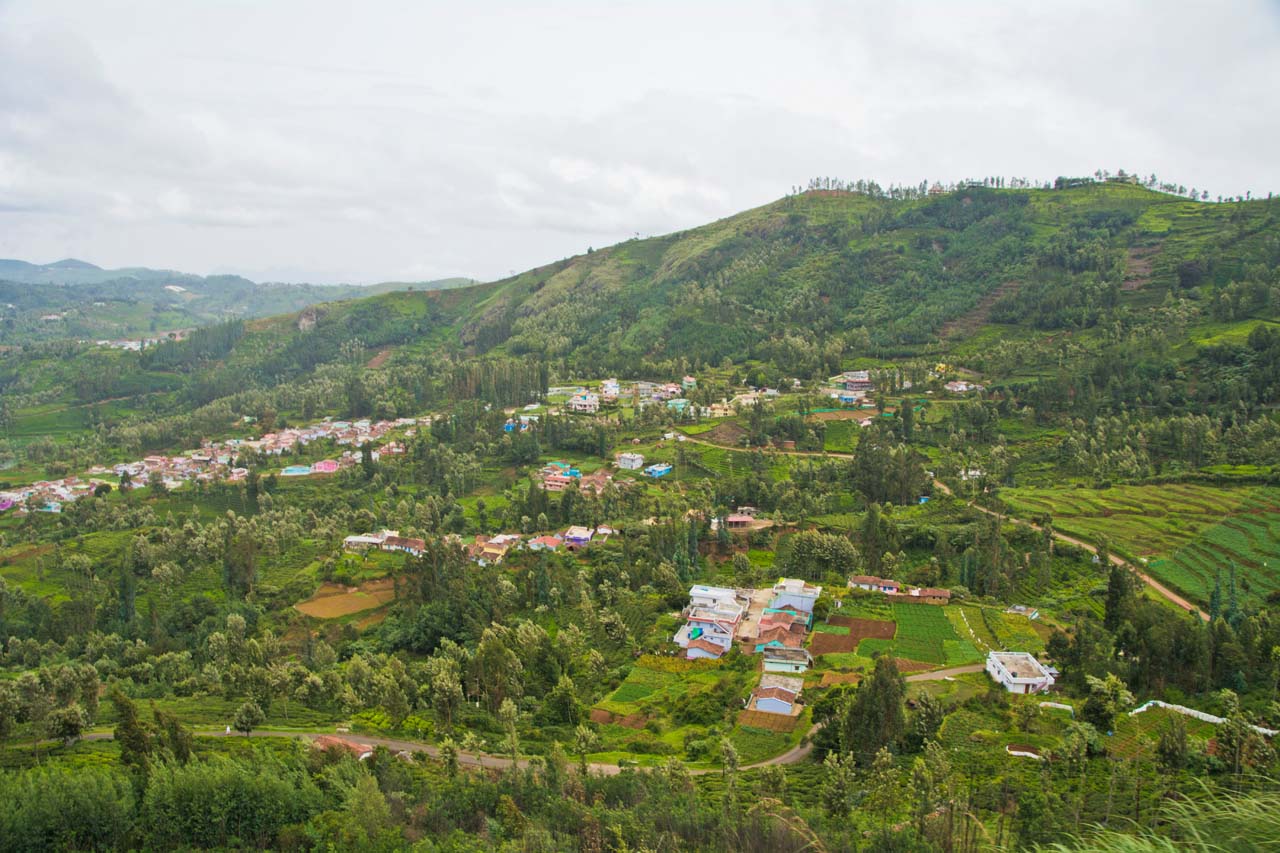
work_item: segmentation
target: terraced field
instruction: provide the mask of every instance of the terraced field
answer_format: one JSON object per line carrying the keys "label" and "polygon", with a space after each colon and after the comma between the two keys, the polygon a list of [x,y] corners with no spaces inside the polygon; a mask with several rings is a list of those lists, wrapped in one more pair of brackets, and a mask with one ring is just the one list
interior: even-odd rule
{"label": "terraced field", "polygon": [[1225,585],[1230,563],[1235,561],[1241,599],[1255,604],[1280,588],[1280,490],[1268,487],[1217,487],[1194,484],[1169,484],[1148,486],[1120,486],[1105,490],[1063,488],[1010,490],[1002,494],[1009,505],[1022,517],[1048,512],[1056,529],[1091,540],[1105,535],[1117,551],[1146,561],[1152,576],[1202,604],[1209,600],[1216,573],[1221,572]]}
{"label": "terraced field", "polygon": [[1280,490],[1258,489],[1237,512],[1208,528],[1166,557],[1152,561],[1149,566],[1153,574],[1190,596],[1207,602],[1212,593],[1216,574],[1220,573],[1225,592],[1232,562],[1235,566],[1239,596],[1243,602],[1257,604],[1280,589]]}
{"label": "terraced field", "polygon": [[1254,488],[1213,487],[1194,484],[1164,484],[1147,486],[1118,486],[1103,490],[1062,487],[1045,489],[1011,489],[1002,493],[1002,497],[1020,515],[1049,514],[1058,530],[1092,540],[1105,535],[1115,548],[1135,557],[1159,556],[1170,553],[1192,539],[1205,527],[1216,523],[1242,506]]}

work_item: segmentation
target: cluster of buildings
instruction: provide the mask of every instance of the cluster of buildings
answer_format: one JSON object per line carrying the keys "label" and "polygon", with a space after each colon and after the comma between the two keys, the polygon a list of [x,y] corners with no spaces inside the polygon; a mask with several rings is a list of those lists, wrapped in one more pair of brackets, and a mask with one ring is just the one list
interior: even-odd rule
{"label": "cluster of buildings", "polygon": [[579,491],[600,494],[613,479],[606,469],[602,468],[590,474],[585,475],[576,467],[561,461],[552,461],[539,470],[538,474],[543,490],[550,492],[562,492],[576,481]]}
{"label": "cluster of buildings", "polygon": [[747,710],[797,717],[801,710],[802,675],[812,666],[812,656],[804,646],[812,624],[814,607],[823,589],[799,579],[782,578],[770,589],[754,590],[695,585],[689,590],[690,601],[684,610],[685,622],[672,640],[685,651],[686,659],[719,659],[737,643],[743,652],[761,654],[761,677],[747,704]]}
{"label": "cluster of buildings", "polygon": [[[481,566],[498,565],[512,549],[527,549],[531,551],[558,551],[561,547],[571,552],[605,542],[618,531],[604,524],[594,527],[573,525],[560,534],[542,535],[528,539],[517,533],[504,533],[493,535],[478,534],[471,543],[465,543],[457,534],[449,534],[445,539],[454,541],[464,549],[471,560]],[[421,556],[427,546],[424,539],[403,537],[395,530],[383,530],[378,532],[346,536],[343,542],[344,551],[362,553],[372,550],[407,553],[413,556]]]}
{"label": "cluster of buildings", "polygon": [[[88,470],[89,479],[74,476],[52,481],[40,481],[25,487],[0,492],[0,513],[16,507],[23,512],[29,505],[40,511],[58,513],[64,504],[91,494],[99,485],[112,484],[101,477],[112,475],[120,480],[122,489],[147,486],[156,476],[168,489],[176,489],[188,482],[222,480],[236,482],[246,479],[249,469],[233,465],[237,456],[249,452],[279,455],[318,440],[331,439],[339,444],[355,447],[382,439],[393,430],[406,428],[405,436],[412,436],[419,424],[430,424],[430,419],[401,418],[393,421],[359,421],[351,422],[326,420],[307,427],[287,429],[265,434],[258,439],[230,439],[220,442],[205,442],[199,449],[176,455],[152,454],[140,460],[108,466],[97,465]],[[281,473],[287,477],[332,472],[359,463],[359,451],[347,450],[337,459],[323,460],[314,464],[288,466]],[[374,459],[401,455],[407,451],[400,441],[389,441],[373,451]]]}
{"label": "cluster of buildings", "polygon": [[400,552],[409,554],[413,556],[420,556],[425,552],[426,544],[424,539],[399,536],[399,531],[385,529],[380,532],[347,536],[344,540],[344,549],[353,552],[365,552],[369,550],[380,550],[390,552]]}
{"label": "cluster of buildings", "polygon": [[881,593],[894,600],[941,605],[949,604],[951,597],[951,590],[940,588],[903,586],[894,580],[872,576],[854,575],[848,579],[848,589],[858,589]]}
{"label": "cluster of buildings", "polygon": [[812,661],[804,647],[813,618],[813,609],[823,588],[810,585],[803,580],[782,578],[770,589],[758,590],[725,588],[699,584],[690,588],[690,600],[683,612],[686,622],[672,639],[690,659],[719,659],[737,643],[744,652],[763,654],[765,671],[788,672],[805,672]]}

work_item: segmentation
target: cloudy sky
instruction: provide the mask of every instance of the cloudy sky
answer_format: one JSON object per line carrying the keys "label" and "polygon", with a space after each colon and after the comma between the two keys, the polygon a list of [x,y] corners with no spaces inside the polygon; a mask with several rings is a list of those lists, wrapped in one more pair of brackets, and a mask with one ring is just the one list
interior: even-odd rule
{"label": "cloudy sky", "polygon": [[327,0],[0,0],[0,256],[47,262],[72,255],[104,266],[145,265],[200,273],[237,272],[256,279],[365,282],[467,275],[488,279],[627,238],[682,229],[770,201],[816,174],[902,183],[1000,174],[1035,178],[1125,168],[1226,194],[1280,190],[1280,113],[1274,101],[1280,70],[1280,4],[1267,2],[1040,3],[712,2],[331,2]]}

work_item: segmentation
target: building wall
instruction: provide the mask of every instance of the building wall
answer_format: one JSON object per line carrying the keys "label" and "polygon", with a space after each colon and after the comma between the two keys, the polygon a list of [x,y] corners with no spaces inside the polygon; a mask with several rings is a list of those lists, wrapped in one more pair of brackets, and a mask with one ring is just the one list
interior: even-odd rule
{"label": "building wall", "polygon": [[788,715],[792,712],[792,705],[776,698],[768,697],[757,700],[755,706],[757,710],[773,713]]}

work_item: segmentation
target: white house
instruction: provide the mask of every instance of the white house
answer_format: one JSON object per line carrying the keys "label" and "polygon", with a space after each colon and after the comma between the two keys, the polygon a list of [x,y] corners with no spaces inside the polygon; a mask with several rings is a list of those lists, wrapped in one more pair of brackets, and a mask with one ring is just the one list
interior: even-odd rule
{"label": "white house", "polygon": [[849,589],[860,589],[890,594],[897,594],[900,590],[899,582],[889,579],[882,578],[875,576],[854,576],[849,578],[848,585]]}
{"label": "white house", "polygon": [[698,584],[691,587],[689,594],[690,600],[689,609],[698,608],[715,608],[725,605],[737,606],[737,594],[735,589],[709,586]]}
{"label": "white house", "polygon": [[779,609],[789,606],[801,612],[812,613],[816,602],[822,591],[822,586],[811,586],[802,580],[782,578],[773,587],[773,597],[769,604],[770,608]]}
{"label": "white house", "polygon": [[733,639],[742,616],[741,609],[724,609],[692,608],[687,613],[688,621],[676,634],[672,641],[685,650],[687,659],[718,658],[732,647]]}
{"label": "white house", "polygon": [[809,651],[803,648],[766,647],[762,654],[764,673],[802,674],[807,671],[812,664],[812,657]]}
{"label": "white house", "polygon": [[1049,689],[1055,682],[1054,678],[1036,659],[1032,654],[1024,652],[1003,652],[991,651],[988,656],[986,670],[993,679],[1004,686],[1008,692],[1024,694],[1043,692]]}
{"label": "white house", "polygon": [[599,411],[600,399],[598,395],[591,393],[582,393],[574,396],[569,399],[567,406],[573,412],[594,414]]}
{"label": "white house", "polygon": [[617,464],[620,469],[629,470],[638,470],[642,468],[644,464],[644,455],[632,452],[625,452],[618,455],[617,460]]}
{"label": "white house", "polygon": [[752,697],[748,707],[754,710],[785,715],[793,715],[796,711],[800,694],[803,687],[803,679],[770,673],[762,674],[759,684]]}

